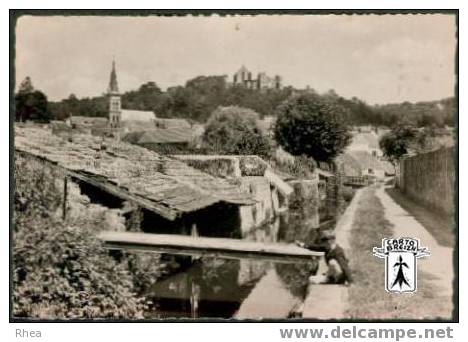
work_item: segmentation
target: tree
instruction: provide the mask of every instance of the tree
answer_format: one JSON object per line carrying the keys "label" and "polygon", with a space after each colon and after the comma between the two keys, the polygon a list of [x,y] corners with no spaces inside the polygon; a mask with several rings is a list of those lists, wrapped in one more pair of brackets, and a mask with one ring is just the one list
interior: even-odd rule
{"label": "tree", "polygon": [[24,121],[29,120],[41,122],[47,122],[51,119],[51,114],[48,107],[48,103],[46,95],[40,91],[33,89],[31,78],[26,77],[20,85],[18,92],[15,96],[15,121]]}
{"label": "tree", "polygon": [[388,133],[383,136],[382,137],[379,142],[379,145],[383,152],[386,157],[394,164],[404,155],[408,153],[409,146],[416,136],[415,130],[412,126],[406,125],[397,125]]}
{"label": "tree", "polygon": [[262,134],[261,130],[257,127],[258,114],[252,110],[234,106],[228,107],[218,107],[211,115],[207,123],[203,139],[204,145],[215,153],[230,154],[247,155],[252,154],[267,157],[271,154],[271,147],[270,142],[267,137]]}
{"label": "tree", "polygon": [[304,94],[285,101],[278,109],[278,115],[274,131],[276,141],[288,152],[295,156],[304,155],[314,158],[317,161],[330,161],[336,156],[343,151],[345,147],[349,144],[351,137],[344,122],[349,113],[343,106],[339,105],[333,97],[327,96],[320,96],[316,94]]}
{"label": "tree", "polygon": [[51,114],[48,107],[48,103],[46,95],[41,92],[37,90],[29,93],[20,92],[15,95],[15,117],[16,121],[23,121],[30,120],[40,122],[48,122],[51,118]]}
{"label": "tree", "polygon": [[29,76],[27,76],[21,83],[18,90],[18,93],[32,93],[34,90],[34,86],[33,88],[32,82]]}

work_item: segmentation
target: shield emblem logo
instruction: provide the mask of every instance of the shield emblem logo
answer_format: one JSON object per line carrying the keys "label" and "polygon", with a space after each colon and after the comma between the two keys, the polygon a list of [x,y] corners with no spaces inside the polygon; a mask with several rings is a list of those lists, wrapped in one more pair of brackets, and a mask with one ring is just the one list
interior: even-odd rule
{"label": "shield emblem logo", "polygon": [[428,249],[419,247],[419,239],[411,238],[402,238],[390,239],[386,238],[382,240],[382,248],[374,247],[373,254],[381,258],[385,258],[385,289],[389,292],[395,292],[399,293],[410,292],[415,292],[417,289],[417,258],[424,257],[429,255]]}

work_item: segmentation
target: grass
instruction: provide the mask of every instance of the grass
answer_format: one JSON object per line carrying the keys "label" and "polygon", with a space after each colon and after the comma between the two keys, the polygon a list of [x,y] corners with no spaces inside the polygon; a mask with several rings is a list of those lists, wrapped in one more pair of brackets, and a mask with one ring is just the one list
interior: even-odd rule
{"label": "grass", "polygon": [[346,315],[351,318],[360,319],[429,319],[442,318],[449,319],[451,315],[451,298],[447,296],[439,296],[437,290],[431,282],[430,276],[418,271],[418,288],[417,292],[410,294],[387,293],[385,289],[384,260],[372,255],[372,248],[381,245],[382,238],[392,236],[392,225],[384,217],[384,209],[374,192],[376,188],[368,188],[363,190],[353,224],[351,235],[350,266],[353,272],[354,283],[349,289],[349,303]]}
{"label": "grass", "polygon": [[416,202],[402,193],[399,189],[393,188],[386,189],[386,190],[390,197],[404,209],[414,216],[415,219],[429,231],[440,245],[448,247],[454,247],[454,228],[455,226],[453,216],[446,215],[434,211]]}

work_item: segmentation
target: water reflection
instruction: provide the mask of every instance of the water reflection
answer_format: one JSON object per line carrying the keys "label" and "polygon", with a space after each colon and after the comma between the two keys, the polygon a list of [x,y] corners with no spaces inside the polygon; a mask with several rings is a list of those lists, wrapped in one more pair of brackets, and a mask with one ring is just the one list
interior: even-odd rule
{"label": "water reflection", "polygon": [[[303,302],[306,292],[308,277],[316,272],[319,263],[316,259],[305,263],[278,263],[248,259],[232,260],[213,258],[199,258],[183,257],[183,264],[190,264],[187,268],[181,269],[166,278],[155,283],[152,289],[152,298],[154,306],[147,316],[164,318],[177,317],[188,317],[195,318],[206,317],[229,318],[285,318],[299,305]],[[272,223],[246,234],[242,238],[248,240],[266,242],[292,242],[296,240],[312,241],[317,233],[317,229],[309,229],[302,215],[297,215],[280,216]]]}

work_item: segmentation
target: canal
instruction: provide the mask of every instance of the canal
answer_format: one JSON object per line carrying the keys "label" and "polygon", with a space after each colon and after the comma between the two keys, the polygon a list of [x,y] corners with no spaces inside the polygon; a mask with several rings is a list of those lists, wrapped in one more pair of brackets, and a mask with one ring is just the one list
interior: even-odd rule
{"label": "canal", "polygon": [[[180,257],[175,258],[183,265],[166,277],[155,282],[150,291],[148,298],[152,304],[146,314],[147,318],[237,318],[241,319],[256,318],[288,318],[303,302],[307,291],[308,278],[317,272],[318,260],[302,263],[277,263],[270,261],[259,261],[248,259],[236,260],[207,257]],[[245,240],[264,242],[283,242],[292,243],[296,240],[313,242],[320,233],[319,229],[310,229],[302,215],[288,214],[277,217],[273,222],[240,237]]]}

